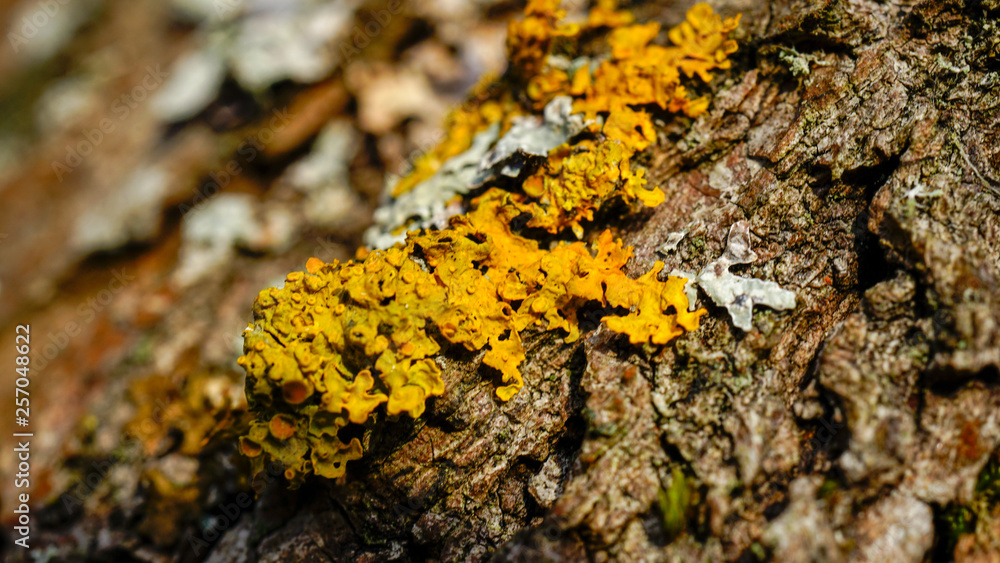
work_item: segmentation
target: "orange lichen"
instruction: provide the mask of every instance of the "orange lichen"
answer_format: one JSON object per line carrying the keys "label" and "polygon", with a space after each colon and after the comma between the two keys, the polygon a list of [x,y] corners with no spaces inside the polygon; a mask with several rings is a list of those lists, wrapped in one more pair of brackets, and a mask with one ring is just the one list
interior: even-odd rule
{"label": "orange lichen", "polygon": [[[396,186],[397,195],[430,177],[448,159],[468,149],[476,133],[523,110],[535,111],[556,95],[574,96],[574,108],[599,123],[552,151],[537,170],[528,169],[519,190],[502,191],[499,180],[485,186],[477,197],[461,201],[468,211],[451,218],[446,229],[408,231],[405,241],[385,250],[360,251],[353,261],[327,263],[310,258],[305,271],[289,273],[283,287],[262,290],[254,304],[254,321],[245,333],[244,354],[239,361],[247,370],[246,392],[257,417],[239,446],[259,470],[267,459],[281,463],[294,486],[311,472],[331,479],[344,475],[347,461],[363,456],[367,428],[383,403],[385,415],[420,417],[430,399],[447,391],[436,356],[455,346],[482,353],[482,364],[499,373],[498,398],[508,402],[525,384],[519,367],[526,357],[521,335],[530,328],[559,331],[567,343],[581,338],[579,311],[588,304],[622,312],[601,318],[610,330],[627,335],[632,343],[664,344],[687,330],[696,330],[704,310],[689,312],[682,277],[660,281],[661,262],[636,280],[622,272],[633,251],[606,230],[584,242],[540,241],[521,234],[515,224],[559,234],[566,228],[584,240],[586,223],[613,198],[655,207],[665,199],[661,190],[646,187],[644,170],[633,168],[631,158],[657,140],[650,112],[655,108],[695,116],[707,107],[707,99],[690,100],[681,82],[682,76],[707,80],[712,69],[729,67],[725,56],[735,48],[726,37],[739,19],[722,20],[702,4],[689,10],[686,22],[669,32],[672,48],[650,44],[660,31],[658,24],[630,25],[631,15],[616,10],[614,1],[600,0],[584,25],[563,25],[557,0],[530,0],[523,20],[509,25],[508,45],[513,83],[527,89],[526,108],[517,108],[509,89],[451,114],[447,139],[417,162],[413,172]],[[548,65],[556,40],[578,41],[581,30],[609,29],[610,58],[592,69],[587,63],[571,73]]]}
{"label": "orange lichen", "polygon": [[554,150],[541,170],[527,179],[522,187],[527,197],[512,196],[507,203],[519,212],[531,214],[527,225],[544,229],[551,233],[556,233],[567,227],[571,228],[578,238],[582,238],[583,230],[582,221],[593,219],[593,213],[612,197],[620,197],[627,203],[637,200],[648,206],[656,206],[665,198],[660,190],[647,188],[643,169],[632,170],[629,159],[633,152],[628,145],[617,140],[599,142],[583,141],[571,147],[564,145]]}
{"label": "orange lichen", "polygon": [[558,24],[565,15],[565,11],[557,9],[561,0],[529,0],[523,19],[511,21],[508,26],[507,45],[510,63],[515,72],[523,77],[529,78],[539,74],[543,67],[554,40],[561,37],[575,37],[580,31],[580,26],[572,24]]}
{"label": "orange lichen", "polygon": [[230,375],[199,372],[188,376],[178,383],[169,377],[158,375],[149,376],[133,381],[129,388],[129,400],[135,407],[134,416],[125,424],[125,433],[140,442],[146,455],[153,455],[171,447],[181,454],[193,456],[199,454],[214,434],[236,423],[235,419],[246,413],[242,397],[233,394],[235,383]]}
{"label": "orange lichen", "polygon": [[[707,4],[697,4],[689,10],[685,21],[670,30],[667,35],[673,45],[668,47],[651,44],[661,30],[658,23],[637,24],[612,29],[608,37],[612,58],[602,62],[592,74],[586,66],[577,70],[571,81],[563,70],[556,68],[546,68],[533,76],[533,83],[546,85],[528,90],[528,95],[543,105],[552,96],[565,91],[578,98],[573,108],[592,117],[598,113],[611,112],[627,106],[657,105],[664,110],[694,117],[707,110],[707,98],[691,99],[681,81],[681,74],[689,78],[697,76],[704,82],[711,80],[711,70],[731,68],[727,56],[736,50],[736,45],[727,35],[738,25],[739,17],[722,19]],[[624,19],[599,17],[597,21],[613,26],[624,24]]]}
{"label": "orange lichen", "polygon": [[[240,449],[255,460],[264,453],[283,464],[293,483],[311,471],[327,477],[343,476],[347,461],[359,457],[364,449],[357,437],[344,444],[338,432],[349,424],[364,424],[382,402],[389,415],[421,416],[427,400],[446,391],[434,358],[446,345],[459,345],[470,351],[487,350],[482,362],[500,372],[502,384],[496,395],[507,401],[524,385],[518,366],[526,358],[519,334],[531,325],[564,331],[566,342],[580,337],[578,309],[589,302],[635,310],[623,317],[605,317],[610,329],[629,335],[631,341],[662,343],[681,333],[678,326],[694,331],[703,312],[687,313],[688,303],[676,278],[664,283],[655,279],[661,265],[635,281],[621,271],[632,252],[605,230],[589,252],[586,243],[561,244],[550,250],[511,231],[507,192],[492,188],[477,200],[472,212],[453,218],[447,230],[409,233],[405,245],[369,253],[363,261],[325,264],[313,258],[307,265],[308,273],[290,273],[283,288],[262,290],[254,306],[255,321],[245,334],[245,354],[239,361],[247,370],[247,386],[252,405],[271,416],[254,422]],[[303,401],[297,393],[290,402],[286,389],[290,383],[315,392]]]}

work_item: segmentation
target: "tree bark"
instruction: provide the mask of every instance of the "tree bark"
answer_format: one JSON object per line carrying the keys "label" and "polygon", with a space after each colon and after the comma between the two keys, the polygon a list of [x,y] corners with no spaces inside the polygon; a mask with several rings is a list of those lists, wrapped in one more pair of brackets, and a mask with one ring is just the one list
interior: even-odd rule
{"label": "tree bark", "polygon": [[[370,448],[338,483],[316,478],[294,492],[275,478],[221,535],[201,546],[205,525],[187,524],[171,546],[155,546],[132,525],[89,511],[53,517],[47,539],[109,527],[125,542],[115,550],[96,540],[84,551],[92,556],[184,561],[383,560],[862,561],[987,560],[1000,552],[992,504],[984,498],[984,467],[996,463],[1000,429],[1000,182],[1000,4],[994,1],[732,0],[713,4],[722,15],[743,14],[733,68],[717,76],[710,111],[687,128],[671,125],[649,151],[648,176],[666,192],[666,203],[614,224],[635,253],[629,273],[637,276],[662,259],[670,269],[696,272],[723,253],[731,225],[746,221],[757,260],[733,273],[775,282],[797,294],[794,310],[754,309],[752,331],[736,329],[725,309],[698,295],[708,312],[701,328],[660,347],[639,347],[598,325],[573,345],[550,333],[528,334],[524,389],[504,404],[474,355],[445,358],[446,395],[432,401],[421,419],[388,422],[371,435]],[[636,12],[672,24],[684,10],[642,6]],[[956,524],[957,507],[969,507],[975,523]],[[248,485],[240,484],[217,496],[216,508]],[[662,248],[672,233],[684,233],[678,244]]]}

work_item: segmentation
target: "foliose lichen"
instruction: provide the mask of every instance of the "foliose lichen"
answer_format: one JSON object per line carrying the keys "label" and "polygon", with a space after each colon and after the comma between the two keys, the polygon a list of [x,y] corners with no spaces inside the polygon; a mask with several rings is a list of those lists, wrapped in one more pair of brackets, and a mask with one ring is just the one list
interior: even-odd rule
{"label": "foliose lichen", "polygon": [[[525,385],[519,367],[526,357],[521,335],[530,328],[559,331],[569,343],[581,337],[579,311],[589,303],[628,313],[602,317],[608,329],[628,336],[630,342],[660,345],[698,326],[703,310],[689,311],[682,277],[659,281],[662,262],[635,280],[622,272],[633,251],[605,229],[586,237],[594,213],[613,200],[656,206],[665,199],[661,191],[646,186],[644,172],[631,164],[635,153],[657,141],[650,110],[695,116],[708,106],[705,98],[689,99],[680,77],[708,80],[711,69],[726,68],[735,45],[726,38],[738,20],[723,20],[701,3],[688,11],[688,20],[667,34],[674,46],[651,45],[660,28],[655,24],[626,26],[632,18],[608,2],[599,2],[584,24],[562,24],[557,0],[529,1],[524,20],[510,24],[508,43],[511,68],[499,87],[488,89],[478,111],[466,108],[450,118],[456,129],[391,191],[402,202],[410,191],[421,190],[421,199],[434,199],[428,184],[458,156],[462,162],[460,181],[472,183],[470,150],[487,130],[492,141],[512,130],[516,117],[535,114],[561,96],[569,96],[579,117],[551,114],[533,130],[522,118],[512,146],[493,153],[486,166],[501,170],[520,151],[517,145],[544,146],[554,138],[562,143],[518,166],[516,179],[505,175],[468,188],[446,189],[439,206],[459,196],[462,210],[441,229],[410,221],[422,211],[395,213],[401,224],[389,227],[389,234],[412,227],[401,242],[343,263],[310,259],[304,272],[289,273],[283,287],[262,290],[254,305],[254,320],[245,333],[244,354],[239,360],[247,372],[247,396],[256,418],[239,446],[260,471],[267,460],[280,462],[294,487],[310,472],[330,478],[343,476],[348,462],[364,455],[364,432],[383,403],[386,416],[421,416],[429,399],[447,391],[436,358],[452,346],[483,352],[482,363],[498,372],[502,383],[495,393],[507,402]],[[582,32],[606,31],[611,58],[580,63],[570,78],[551,51],[574,51],[583,41]],[[565,139],[554,136],[550,121],[561,127],[574,119]],[[572,232],[579,242],[565,242],[564,232]],[[532,131],[548,136],[544,142],[531,138]],[[550,237],[531,237],[530,232],[550,233]]]}
{"label": "foliose lichen", "polygon": [[759,256],[750,248],[750,233],[748,224],[744,221],[738,221],[730,227],[726,248],[722,256],[710,262],[696,275],[676,270],[670,273],[689,279],[685,292],[690,303],[694,302],[695,286],[700,286],[716,305],[726,308],[730,315],[735,326],[745,331],[750,331],[753,327],[752,321],[753,307],[762,305],[778,310],[792,310],[796,304],[796,294],[774,282],[734,275],[730,271],[731,266],[754,263]]}

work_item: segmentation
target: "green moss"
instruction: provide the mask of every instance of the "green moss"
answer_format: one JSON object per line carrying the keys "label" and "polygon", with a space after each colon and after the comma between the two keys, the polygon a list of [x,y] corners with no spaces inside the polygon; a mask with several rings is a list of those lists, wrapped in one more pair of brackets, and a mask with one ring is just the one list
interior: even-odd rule
{"label": "green moss", "polygon": [[834,478],[828,478],[821,485],[817,493],[817,497],[821,499],[825,499],[831,496],[836,491],[844,487],[844,483]]}
{"label": "green moss", "polygon": [[975,490],[975,496],[989,503],[991,507],[996,505],[1000,500],[1000,456],[994,454],[979,474]]}
{"label": "green moss", "polygon": [[974,532],[977,518],[974,512],[965,506],[949,505],[938,516],[937,528],[941,531],[941,540],[944,544],[943,551],[945,553],[952,554],[960,536]]}
{"label": "green moss", "polygon": [[497,440],[501,442],[506,442],[510,441],[511,437],[511,431],[507,428],[502,428],[497,435]]}
{"label": "green moss", "polygon": [[674,467],[670,486],[665,489],[661,488],[658,492],[658,508],[663,529],[671,542],[675,539],[685,530],[687,522],[687,511],[691,504],[691,492],[686,478],[680,468]]}
{"label": "green moss", "polygon": [[975,532],[980,519],[987,520],[991,518],[990,514],[1000,501],[1000,458],[995,452],[978,476],[973,499],[968,505],[959,505],[952,502],[937,513],[937,527],[941,534],[941,539],[944,553],[951,554],[954,550],[959,538],[963,535]]}

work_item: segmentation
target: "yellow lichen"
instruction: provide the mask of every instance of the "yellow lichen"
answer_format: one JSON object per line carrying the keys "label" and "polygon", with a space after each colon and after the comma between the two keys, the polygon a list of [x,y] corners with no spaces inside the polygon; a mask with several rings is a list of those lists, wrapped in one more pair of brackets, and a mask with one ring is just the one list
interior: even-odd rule
{"label": "yellow lichen", "polygon": [[142,445],[143,450],[147,456],[162,452],[169,448],[185,455],[194,456],[199,454],[214,434],[238,423],[234,420],[245,414],[245,404],[242,397],[235,394],[238,390],[238,385],[230,375],[196,372],[178,382],[169,377],[158,375],[152,375],[133,381],[129,388],[129,398],[135,409],[134,415],[125,425],[125,433]]}
{"label": "yellow lichen", "polygon": [[[655,278],[661,266],[635,281],[621,271],[632,252],[605,230],[589,251],[585,243],[560,244],[550,250],[511,231],[506,192],[493,188],[480,197],[471,213],[453,218],[447,230],[408,233],[406,244],[368,254],[362,262],[324,263],[312,258],[307,265],[308,273],[290,273],[283,288],[262,290],[254,306],[255,320],[245,335],[245,354],[239,361],[247,370],[247,389],[252,405],[271,416],[253,423],[240,448],[246,455],[259,460],[264,453],[281,463],[292,483],[311,471],[330,478],[343,475],[347,461],[361,456],[362,444],[356,437],[346,444],[337,436],[349,424],[364,424],[379,405],[386,402],[386,414],[421,416],[428,398],[445,393],[440,369],[433,358],[447,345],[459,345],[470,351],[486,350],[482,363],[499,371],[503,385],[496,390],[501,400],[509,400],[524,384],[518,366],[526,358],[519,334],[530,326],[563,330],[567,342],[580,338],[578,309],[589,302],[634,310],[623,317],[605,317],[609,329],[629,335],[631,341],[661,344],[682,332],[678,327],[695,330],[701,312],[690,313],[677,279],[662,283]],[[313,393],[287,393],[289,385]]]}
{"label": "yellow lichen", "polygon": [[580,26],[572,24],[558,24],[565,15],[565,11],[557,9],[561,0],[529,0],[523,20],[512,20],[508,26],[507,47],[511,66],[516,73],[523,77],[530,78],[538,74],[544,65],[554,40],[561,37],[575,37],[580,31]]}
{"label": "yellow lichen", "polygon": [[678,47],[683,55],[680,60],[679,66],[686,76],[690,77],[696,74],[705,82],[711,81],[711,69],[730,69],[731,63],[727,59],[728,55],[738,50],[736,42],[728,38],[728,33],[738,27],[740,16],[724,19],[712,11],[711,7],[703,3],[698,3],[687,12],[686,21],[669,31],[668,36],[672,43]]}
{"label": "yellow lichen", "polygon": [[[639,24],[622,27],[629,19],[615,14],[613,4],[603,2],[591,14],[591,25],[612,27],[607,39],[612,58],[602,62],[592,74],[588,65],[579,66],[571,78],[562,68],[547,68],[543,65],[531,66],[537,72],[528,83],[526,92],[539,108],[560,93],[575,96],[574,109],[593,119],[600,115],[605,116],[602,133],[608,141],[595,148],[592,143],[554,148],[544,168],[525,181],[522,187],[527,198],[512,197],[512,206],[532,216],[528,224],[555,234],[568,226],[579,239],[583,232],[581,221],[591,219],[604,202],[618,195],[627,202],[637,199],[647,206],[655,206],[664,200],[658,189],[647,189],[641,171],[631,174],[629,162],[634,153],[645,149],[657,140],[651,116],[644,108],[653,105],[672,113],[683,113],[692,117],[704,112],[708,103],[706,98],[691,99],[681,81],[682,75],[710,81],[710,70],[729,68],[728,54],[737,48],[727,35],[738,25],[739,18],[722,19],[705,4],[697,4],[688,11],[686,21],[669,31],[668,36],[675,46],[667,47],[651,44],[661,30],[658,23]],[[531,61],[538,58],[537,47],[548,43],[537,41],[532,44]],[[554,7],[549,3],[544,6],[552,18]],[[516,52],[511,52],[512,61],[517,58]]]}
{"label": "yellow lichen", "polygon": [[[362,457],[373,417],[383,403],[385,415],[421,417],[429,399],[447,392],[436,357],[453,347],[482,353],[482,364],[499,374],[498,398],[508,402],[525,384],[519,368],[526,356],[521,335],[531,328],[560,332],[567,343],[581,338],[579,311],[587,306],[620,312],[601,318],[609,329],[628,336],[630,342],[660,345],[698,326],[703,310],[689,312],[682,277],[660,281],[661,262],[636,280],[622,272],[633,252],[608,231],[571,243],[532,239],[518,230],[525,227],[557,234],[568,228],[580,239],[586,238],[585,222],[613,198],[655,207],[665,199],[661,190],[647,187],[644,171],[633,167],[632,158],[657,140],[651,113],[653,108],[695,116],[707,108],[707,99],[689,99],[681,77],[707,79],[712,69],[729,68],[726,56],[736,47],[726,37],[739,19],[721,19],[703,4],[691,8],[684,23],[668,32],[672,47],[651,44],[661,30],[657,24],[629,25],[632,15],[617,10],[613,1],[599,0],[584,25],[561,25],[557,0],[530,0],[523,20],[510,24],[508,40],[512,81],[526,90],[528,99],[520,110],[508,88],[451,115],[447,139],[417,162],[411,175],[397,185],[397,195],[434,174],[444,161],[468,148],[474,134],[521,111],[535,111],[556,95],[573,95],[575,110],[604,122],[558,148],[512,192],[500,189],[501,182],[488,183],[478,196],[461,202],[468,212],[451,218],[446,229],[407,232],[406,241],[386,250],[359,251],[354,261],[325,263],[310,258],[305,271],[289,273],[283,287],[263,290],[254,303],[254,320],[245,333],[244,354],[238,362],[247,370],[246,391],[257,418],[239,445],[259,470],[268,459],[280,462],[293,486],[311,472],[331,479],[345,475],[347,461]],[[586,63],[570,74],[547,63],[557,40],[579,41],[581,30],[607,30],[611,57],[592,69]]]}
{"label": "yellow lichen", "polygon": [[[196,371],[189,374],[177,374],[173,376],[149,375],[131,381],[128,392],[129,402],[135,410],[124,426],[124,435],[129,439],[122,442],[111,459],[114,463],[112,474],[127,468],[130,475],[138,471],[140,492],[136,529],[160,546],[170,546],[180,539],[186,520],[211,509],[211,488],[219,481],[212,464],[203,463],[207,458],[242,464],[230,454],[234,437],[246,431],[249,417],[236,373]],[[136,458],[130,452],[130,442],[139,445],[141,450]],[[93,489],[93,484],[87,484],[88,474],[81,474],[81,485]],[[75,499],[79,492],[65,497]]]}
{"label": "yellow lichen", "polygon": [[602,131],[608,139],[618,141],[633,151],[640,151],[656,141],[656,135],[649,114],[641,110],[634,111],[627,107],[623,107],[609,113]]}
{"label": "yellow lichen", "polygon": [[519,212],[532,215],[526,225],[544,229],[551,233],[557,233],[565,227],[570,227],[579,239],[583,234],[582,221],[593,219],[593,213],[612,197],[620,197],[627,203],[637,199],[649,207],[663,202],[663,194],[660,190],[647,188],[643,169],[633,170],[630,164],[631,151],[627,144],[614,139],[600,142],[583,141],[571,147],[564,145],[554,150],[543,168],[526,180],[522,187],[526,197],[512,196],[507,203]]}
{"label": "yellow lichen", "polygon": [[593,29],[603,27],[616,27],[628,24],[634,21],[634,17],[630,12],[617,9],[618,5],[618,0],[597,0],[588,15],[587,26]]}
{"label": "yellow lichen", "polygon": [[[584,112],[590,117],[599,113],[612,112],[626,106],[656,105],[663,110],[695,117],[707,109],[707,98],[691,99],[681,81],[681,74],[689,78],[696,76],[708,83],[713,69],[730,69],[731,63],[726,57],[736,50],[736,45],[727,35],[738,25],[739,17],[722,19],[705,3],[694,5],[688,12],[686,20],[667,32],[673,46],[662,46],[651,43],[661,31],[658,23],[636,24],[612,29],[607,40],[611,50],[611,58],[602,62],[591,76],[586,65],[577,70],[571,81],[560,68],[546,68],[533,77],[533,83],[544,84],[544,88],[529,89],[527,94],[542,105],[555,94],[566,92],[578,97],[573,109]],[[618,18],[597,18],[604,23],[620,26],[625,20]]]}
{"label": "yellow lichen", "polygon": [[[727,56],[736,50],[736,43],[727,37],[738,24],[739,17],[722,19],[706,4],[697,4],[689,10],[685,21],[666,34],[674,46],[667,47],[651,44],[661,30],[658,23],[628,25],[634,18],[626,11],[618,11],[615,0],[600,0],[591,10],[585,25],[558,23],[566,13],[558,8],[559,0],[532,0],[527,6],[524,19],[509,24],[507,44],[512,73],[524,81],[531,110],[541,110],[555,95],[568,94],[577,98],[573,108],[592,118],[599,114],[609,114],[603,132],[609,138],[623,141],[632,151],[641,151],[655,140],[651,117],[640,107],[654,104],[664,110],[696,117],[707,109],[708,100],[703,97],[691,99],[681,81],[682,74],[688,78],[695,76],[706,82],[711,80],[711,70],[731,68]],[[476,103],[464,105],[450,114],[445,123],[445,140],[415,160],[411,171],[399,180],[393,189],[392,196],[397,197],[433,175],[445,161],[469,148],[475,134],[498,122],[509,123],[510,118],[521,113],[506,88],[489,88],[485,80],[470,95]],[[593,75],[587,65],[579,67],[571,78],[564,69],[546,65],[553,45],[557,39],[576,40],[582,31],[611,28],[607,40],[612,57],[599,65]]]}

